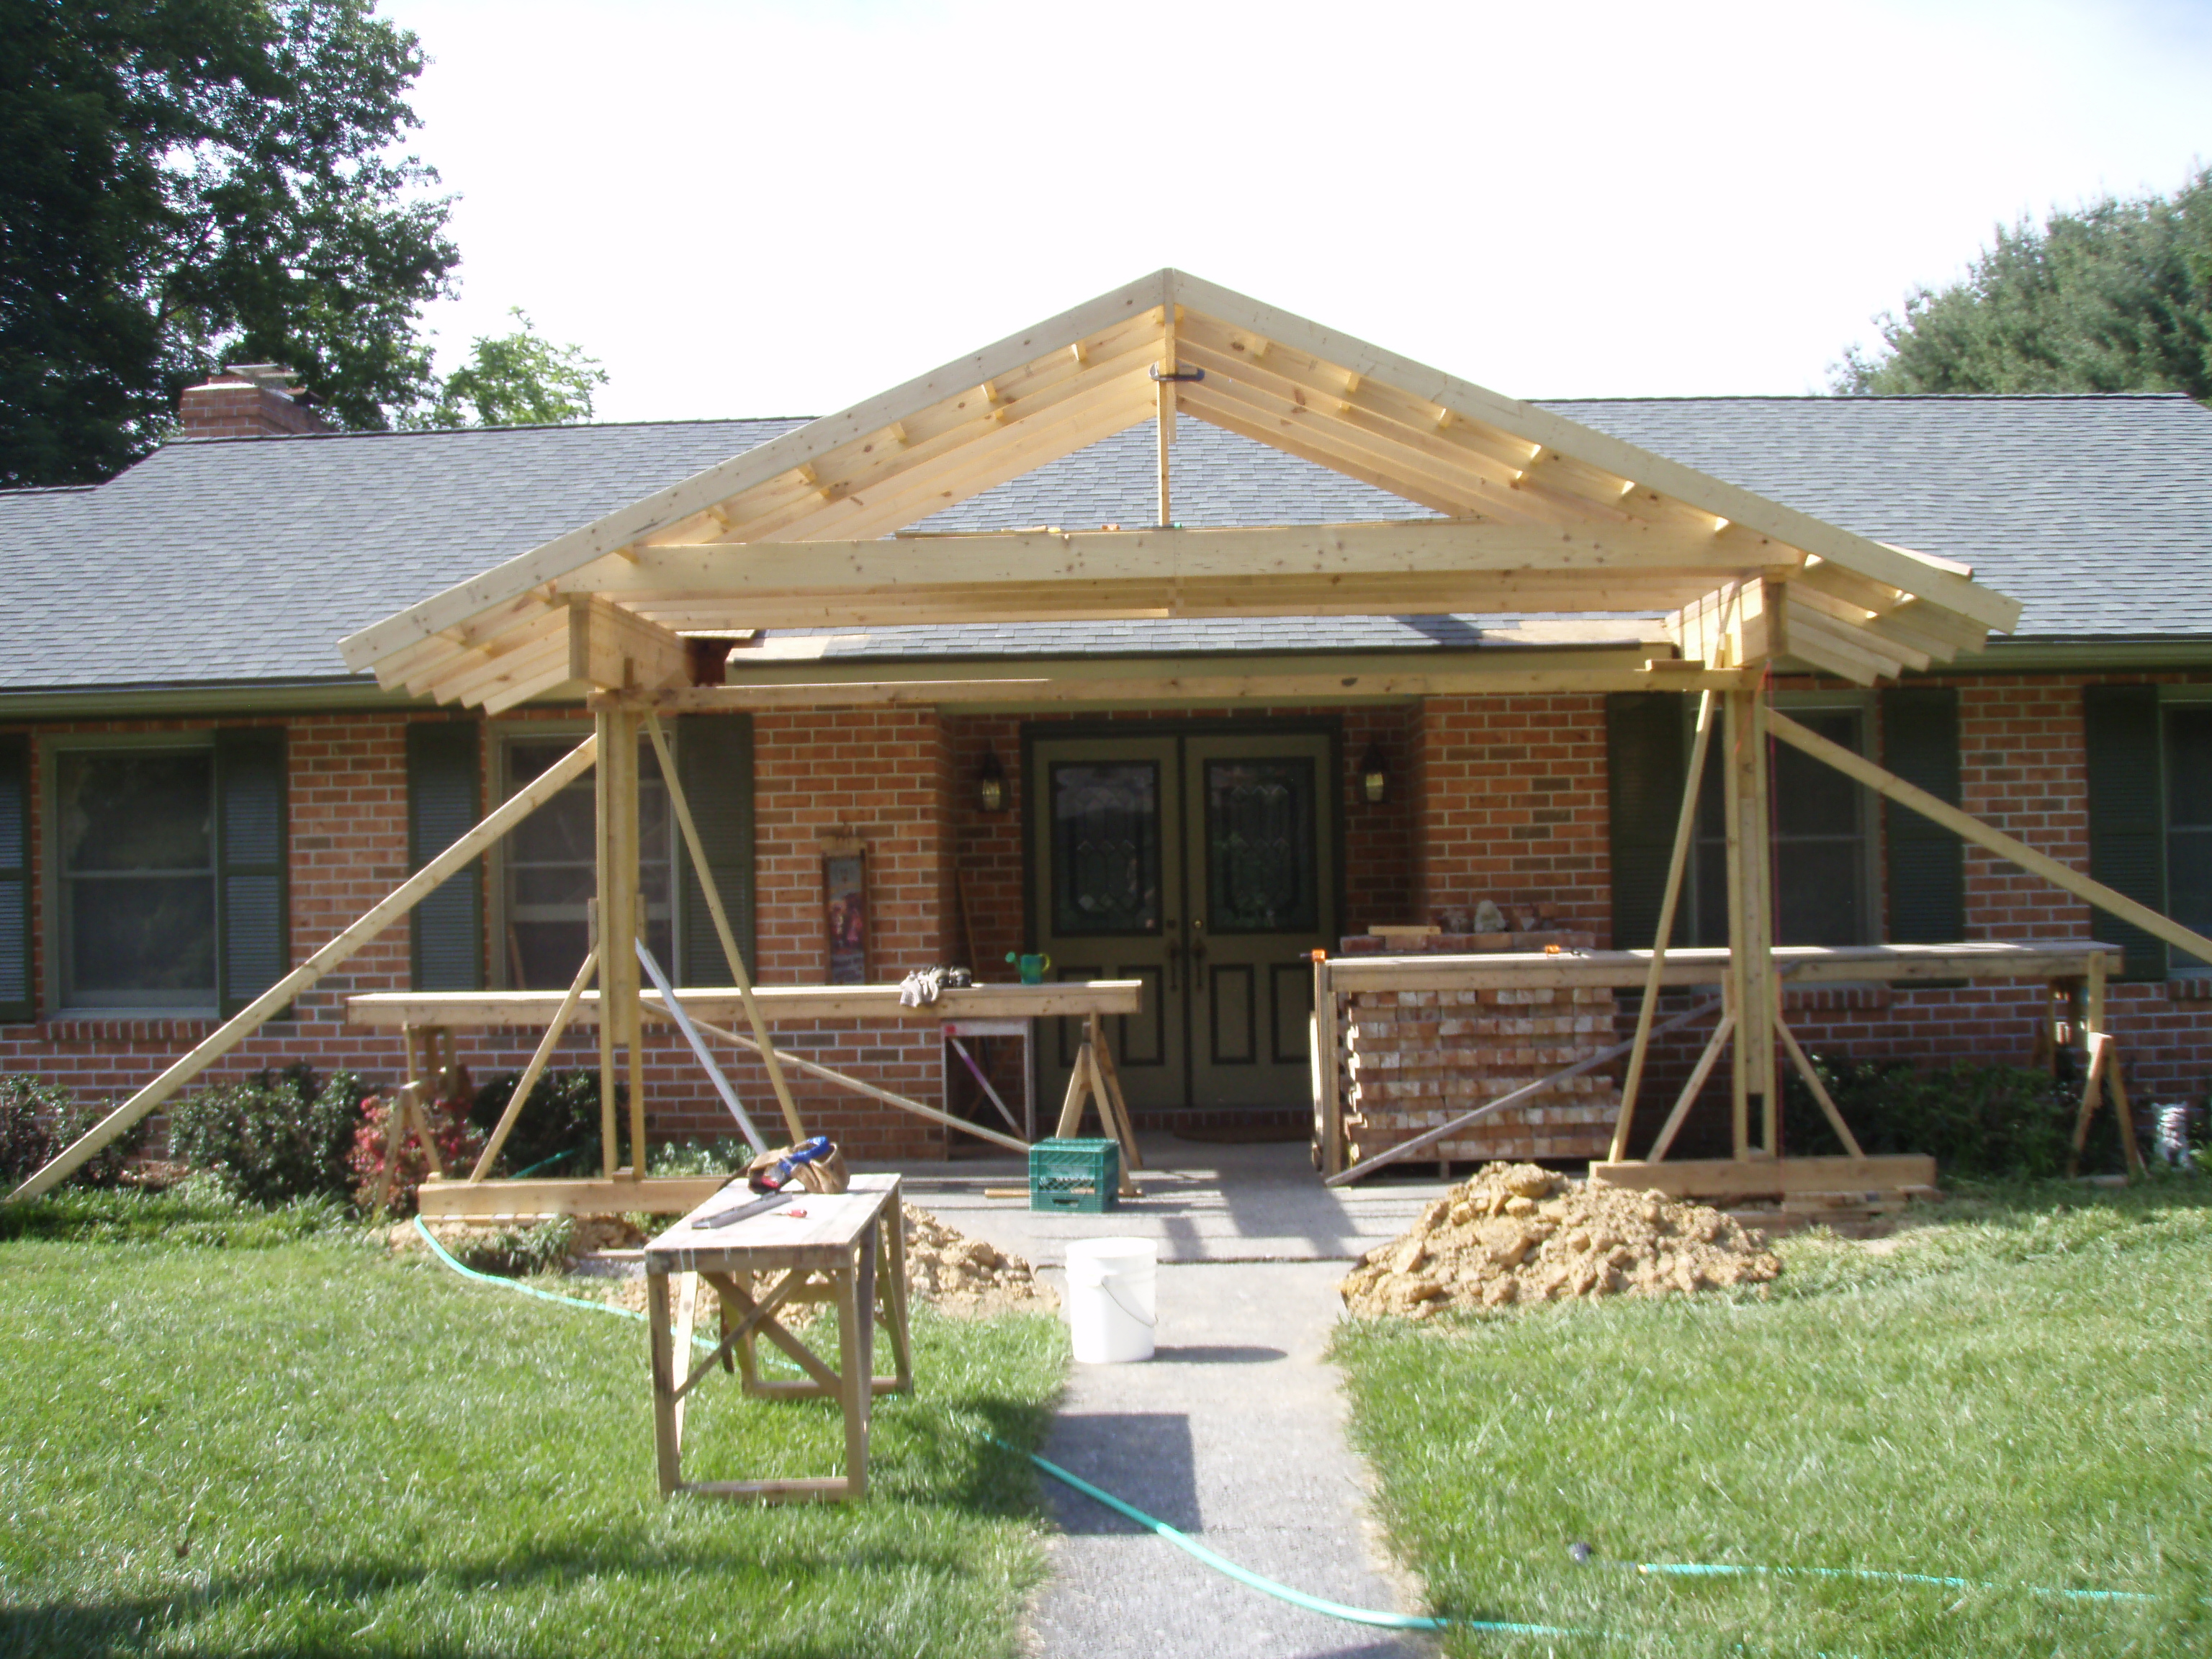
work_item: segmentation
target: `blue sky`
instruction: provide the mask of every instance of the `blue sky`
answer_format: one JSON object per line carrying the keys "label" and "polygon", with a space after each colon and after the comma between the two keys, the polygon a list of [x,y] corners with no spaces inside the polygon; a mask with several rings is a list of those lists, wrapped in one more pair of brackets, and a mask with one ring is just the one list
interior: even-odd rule
{"label": "blue sky", "polygon": [[1160,265],[1173,264],[1518,397],[1807,392],[1911,285],[1955,277],[1995,225],[2109,191],[2169,191],[2212,157],[2212,0],[1978,4],[1231,4],[1204,0],[1133,8],[955,0],[930,3],[386,0],[429,52],[415,147],[457,193],[463,294],[431,319],[449,356],[521,305],[551,337],[584,345],[611,374],[599,413],[615,420],[827,412]]}

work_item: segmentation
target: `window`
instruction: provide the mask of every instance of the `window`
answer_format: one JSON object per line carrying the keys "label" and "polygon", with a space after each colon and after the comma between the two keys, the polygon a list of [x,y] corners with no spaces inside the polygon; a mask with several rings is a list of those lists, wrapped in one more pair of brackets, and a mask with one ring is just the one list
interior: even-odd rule
{"label": "window", "polygon": [[[2212,702],[2168,702],[2163,708],[2167,914],[2183,925],[2201,933],[2212,933]],[[2177,950],[2172,953],[2171,972],[2196,975],[2212,973],[2212,966]]]}
{"label": "window", "polygon": [[[504,840],[502,863],[506,981],[513,988],[560,989],[568,986],[589,945],[586,904],[596,891],[596,800],[594,775],[588,772],[524,819]],[[640,767],[641,886],[648,946],[665,968],[676,961],[672,897],[672,822],[665,788],[649,745],[643,745]],[[580,739],[578,733],[540,734],[510,735],[502,744],[503,796],[511,796],[569,752]]]}
{"label": "window", "polygon": [[[1861,944],[1878,938],[1875,821],[1867,791],[1810,756],[1778,743],[1769,752],[1778,940],[1786,944]],[[1614,942],[1622,948],[1648,945],[1656,928],[1693,735],[1696,699],[1670,693],[1632,693],[1607,699]],[[1717,945],[1728,942],[1724,730],[1717,726],[1710,742],[1673,944]],[[1868,752],[1873,711],[1869,699],[1782,695],[1776,706],[1820,735],[1858,752]]]}
{"label": "window", "polygon": [[287,964],[283,732],[262,728],[212,733],[205,743],[159,747],[63,747],[55,753],[53,771],[58,1005],[64,1008],[235,1012],[282,975]]}
{"label": "window", "polygon": [[[1778,943],[1798,945],[1854,945],[1874,942],[1869,792],[1829,766],[1795,748],[1777,744],[1769,756]],[[1709,744],[1705,777],[1700,790],[1691,891],[1684,899],[1694,918],[1695,944],[1725,944],[1728,939],[1723,732],[1717,728]],[[1777,701],[1789,717],[1825,738],[1860,754],[1866,751],[1866,712],[1862,707],[1794,707]]]}

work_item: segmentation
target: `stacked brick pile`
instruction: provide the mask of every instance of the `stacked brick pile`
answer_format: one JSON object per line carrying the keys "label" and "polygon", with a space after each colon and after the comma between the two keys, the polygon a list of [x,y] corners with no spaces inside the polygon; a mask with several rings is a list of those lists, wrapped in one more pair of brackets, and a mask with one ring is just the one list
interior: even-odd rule
{"label": "stacked brick pile", "polygon": [[[1370,1157],[1614,1043],[1614,999],[1608,988],[1533,988],[1494,990],[1353,993],[1346,997],[1343,1091],[1349,1140],[1358,1157]],[[1570,1079],[1530,1102],[1480,1120],[1434,1147],[1433,1156],[1455,1162],[1602,1158],[1620,1103],[1616,1081],[1599,1072]],[[1557,927],[1547,907],[1504,910],[1508,931],[1406,938],[1358,937],[1343,939],[1340,955],[1463,955],[1595,948],[1594,934]]]}

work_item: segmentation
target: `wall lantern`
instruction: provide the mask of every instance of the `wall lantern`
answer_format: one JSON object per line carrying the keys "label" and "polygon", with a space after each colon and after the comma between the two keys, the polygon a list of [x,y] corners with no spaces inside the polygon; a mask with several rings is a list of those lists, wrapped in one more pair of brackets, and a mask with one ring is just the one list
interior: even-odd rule
{"label": "wall lantern", "polygon": [[986,812],[997,812],[1006,805],[1006,778],[994,749],[988,749],[977,773],[977,800],[980,809]]}
{"label": "wall lantern", "polygon": [[1387,765],[1379,744],[1370,743],[1360,763],[1360,787],[1362,797],[1370,806],[1384,804],[1388,795],[1389,778]]}

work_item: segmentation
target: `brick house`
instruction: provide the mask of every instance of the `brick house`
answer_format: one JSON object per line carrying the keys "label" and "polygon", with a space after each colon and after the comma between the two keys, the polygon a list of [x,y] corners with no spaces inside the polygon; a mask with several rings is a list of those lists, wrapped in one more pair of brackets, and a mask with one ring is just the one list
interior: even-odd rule
{"label": "brick house", "polygon": [[[865,847],[869,976],[1046,951],[1062,971],[1145,977],[1148,1007],[1116,1040],[1139,1124],[1214,1127],[1306,1110],[1302,951],[1492,901],[1556,937],[1647,945],[1688,748],[1688,699],[1673,692],[1516,690],[1557,665],[1641,665],[1663,641],[1653,613],[1622,612],[784,627],[694,640],[696,678],[736,685],[912,683],[882,705],[679,716],[676,759],[760,979],[806,984],[829,976],[824,848]],[[0,646],[0,1062],[103,1099],[139,1085],[574,742],[585,714],[573,690],[460,713],[345,671],[333,642],[423,599],[807,424],[738,420],[390,434],[330,434],[261,367],[186,392],[179,438],[103,486],[0,494],[0,558],[12,605]],[[1860,534],[1960,562],[2027,605],[2017,631],[1943,667],[1875,688],[1781,665],[1775,705],[2013,835],[2201,930],[2212,921],[2212,414],[2183,397],[1581,400],[1537,406]],[[1785,751],[1775,759],[1780,939],[1805,944],[2090,935],[2128,948],[2113,1015],[2139,1097],[2202,1096],[2212,1069],[2212,978],[2198,965]],[[582,950],[592,843],[590,790],[580,786],[222,1064],[216,1078],[297,1058],[391,1075],[398,1044],[344,1023],[353,991],[564,986]],[[1433,520],[1435,508],[1200,418],[1175,430],[1175,521],[1194,527]],[[1815,1048],[1850,1055],[2024,1060],[2039,986],[1790,993],[1793,1026]],[[914,517],[905,534],[1152,524],[1158,512],[1153,431],[1133,424]],[[726,980],[649,760],[643,768],[648,936],[682,984]],[[795,1050],[928,1099],[948,1085],[935,1033],[828,1024],[781,1034]],[[943,1153],[945,1132],[839,1092],[801,1087],[808,1114],[862,1157]],[[647,1079],[656,1134],[720,1133],[727,1118],[674,1037],[657,1041]],[[1244,677],[1327,670],[1335,692],[1212,704],[1176,689],[1228,665]],[[1700,836],[1679,940],[1722,939],[1717,825]],[[480,1076],[524,1063],[528,1033],[471,1033],[465,1057]],[[1006,679],[1004,697],[933,703],[930,681]],[[1066,1061],[1044,1034],[1041,1095]],[[766,1098],[758,1071],[735,1066],[739,1090]],[[560,1063],[594,1063],[584,1033]]]}

